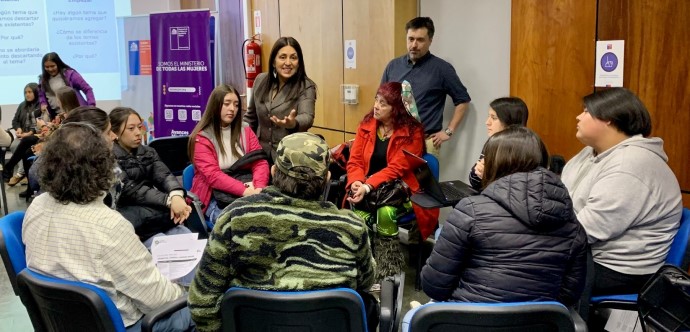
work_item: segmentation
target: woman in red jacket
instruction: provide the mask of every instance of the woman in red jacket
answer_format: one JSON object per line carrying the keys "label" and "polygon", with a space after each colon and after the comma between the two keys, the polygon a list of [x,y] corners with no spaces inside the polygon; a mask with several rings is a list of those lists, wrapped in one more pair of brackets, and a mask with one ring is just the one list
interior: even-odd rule
{"label": "woman in red jacket", "polygon": [[409,166],[403,153],[403,149],[421,157],[424,151],[424,133],[422,124],[407,112],[401,96],[402,86],[397,82],[389,82],[381,85],[377,92],[373,108],[364,118],[358,127],[357,134],[351,149],[347,167],[347,187],[352,194],[347,200],[355,206],[356,211],[370,225],[376,222],[377,230],[375,257],[378,265],[377,274],[378,279],[397,273],[403,268],[404,260],[397,241],[398,231],[396,216],[414,210],[422,237],[428,236],[436,225],[438,216],[438,209],[424,209],[412,204],[408,201],[401,206],[384,206],[372,211],[359,211],[360,203],[366,196],[375,191],[384,183],[400,179],[405,182],[413,193],[419,191],[419,185],[414,176],[413,169]]}
{"label": "woman in red jacket", "polygon": [[253,151],[263,151],[255,134],[248,126],[243,125],[241,113],[241,100],[238,91],[229,85],[221,84],[214,89],[210,96],[203,116],[190,135],[188,150],[194,166],[195,170],[191,191],[198,196],[205,207],[204,212],[212,221],[216,220],[224,206],[219,206],[219,202],[213,195],[214,190],[229,194],[235,197],[248,196],[259,192],[269,184],[269,170],[267,161],[263,158],[254,158],[244,168],[247,174],[251,173],[251,181],[243,182],[223,172],[229,169],[237,162],[244,162],[249,154],[257,154]]}

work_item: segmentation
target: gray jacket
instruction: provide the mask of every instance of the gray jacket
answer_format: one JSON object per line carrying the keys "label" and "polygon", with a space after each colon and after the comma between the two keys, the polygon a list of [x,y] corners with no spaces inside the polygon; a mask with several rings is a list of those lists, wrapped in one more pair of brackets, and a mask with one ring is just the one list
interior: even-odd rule
{"label": "gray jacket", "polygon": [[[271,160],[275,160],[277,146],[282,138],[294,132],[300,132],[307,131],[313,124],[315,113],[316,87],[315,83],[308,78],[304,87],[296,99],[287,100],[287,89],[281,89],[272,100],[265,102],[258,101],[254,97],[250,100],[244,120],[256,134],[262,147]],[[270,117],[274,115],[280,119],[282,119],[289,115],[292,109],[297,110],[297,116],[298,128],[290,130],[276,126],[271,122]],[[262,73],[255,79],[254,92],[262,85],[268,84],[268,73]]]}
{"label": "gray jacket", "polygon": [[606,267],[621,273],[637,275],[654,273],[662,266],[679,225],[682,209],[680,188],[676,178],[667,164],[668,159],[663,149],[663,141],[659,138],[645,138],[639,135],[627,139],[597,156],[591,146],[584,149],[567,163],[562,174],[562,181],[566,186],[573,200],[573,206],[579,220],[587,232],[592,251],[594,261]]}

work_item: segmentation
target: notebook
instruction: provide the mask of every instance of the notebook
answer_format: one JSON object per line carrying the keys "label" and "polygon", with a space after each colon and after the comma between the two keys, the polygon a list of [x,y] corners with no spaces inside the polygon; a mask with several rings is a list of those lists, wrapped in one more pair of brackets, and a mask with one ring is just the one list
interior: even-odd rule
{"label": "notebook", "polygon": [[434,176],[426,160],[403,149],[403,151],[408,162],[414,169],[414,174],[421,188],[423,188],[424,192],[444,205],[451,205],[456,203],[466,197],[479,194],[477,191],[467,184],[459,180],[438,182]]}

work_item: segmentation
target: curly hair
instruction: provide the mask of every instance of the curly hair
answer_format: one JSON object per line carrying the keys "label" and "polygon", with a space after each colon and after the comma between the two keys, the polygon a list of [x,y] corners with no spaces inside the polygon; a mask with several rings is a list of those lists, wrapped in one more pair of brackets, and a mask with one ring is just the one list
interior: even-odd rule
{"label": "curly hair", "polygon": [[[386,101],[392,108],[390,115],[393,122],[393,127],[395,131],[405,127],[409,132],[410,136],[409,140],[411,140],[414,132],[417,130],[423,130],[423,125],[407,112],[407,111],[403,103],[401,94],[402,92],[402,84],[398,82],[388,82],[380,85],[380,86],[376,94],[384,98]],[[364,117],[361,123],[365,123],[374,117],[374,108],[372,107],[371,111]]]}
{"label": "curly hair", "polygon": [[80,204],[86,204],[96,199],[110,188],[114,177],[113,169],[115,160],[106,141],[102,136],[102,132],[90,124],[74,122],[63,125],[51,135],[45,144],[41,158],[40,166],[38,170],[40,186],[54,198],[63,204],[73,203]]}

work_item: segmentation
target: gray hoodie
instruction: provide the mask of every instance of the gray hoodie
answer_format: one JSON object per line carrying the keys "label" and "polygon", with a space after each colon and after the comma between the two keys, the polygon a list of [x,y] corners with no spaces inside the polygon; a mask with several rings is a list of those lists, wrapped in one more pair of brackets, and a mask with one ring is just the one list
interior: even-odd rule
{"label": "gray hoodie", "polygon": [[562,182],[566,185],[573,201],[573,206],[579,220],[586,230],[595,262],[620,273],[637,275],[654,273],[662,266],[679,225],[682,209],[681,192],[676,178],[666,163],[668,159],[663,149],[663,140],[659,138],[646,138],[636,134],[595,157],[592,147],[586,147],[566,164],[562,174]]}

